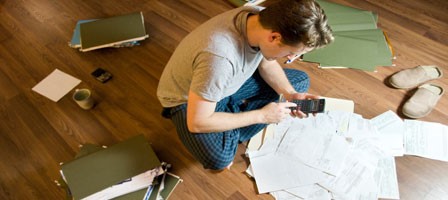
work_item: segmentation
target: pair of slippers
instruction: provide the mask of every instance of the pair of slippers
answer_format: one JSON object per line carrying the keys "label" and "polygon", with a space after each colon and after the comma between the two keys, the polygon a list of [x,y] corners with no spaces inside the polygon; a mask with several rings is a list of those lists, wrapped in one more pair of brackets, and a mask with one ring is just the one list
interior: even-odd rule
{"label": "pair of slippers", "polygon": [[442,70],[436,66],[429,65],[431,66],[419,66],[412,68],[403,70],[396,73],[391,76],[389,80],[389,84],[396,88],[403,89],[407,89],[419,86],[418,87],[417,90],[404,104],[402,109],[402,113],[406,116],[412,118],[420,118],[425,116],[429,114],[435,106],[443,94],[445,90],[440,86],[433,84],[422,84],[428,81],[441,78],[443,74]]}

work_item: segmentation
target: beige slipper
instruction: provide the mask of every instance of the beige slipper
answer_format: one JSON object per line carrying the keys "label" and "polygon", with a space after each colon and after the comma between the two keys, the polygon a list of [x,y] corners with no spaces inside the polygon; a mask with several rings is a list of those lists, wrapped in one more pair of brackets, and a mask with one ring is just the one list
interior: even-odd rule
{"label": "beige slipper", "polygon": [[443,76],[443,73],[441,69],[436,66],[430,65],[428,66],[419,66],[412,68],[403,70],[396,73],[390,77],[389,82],[393,87],[403,89],[412,88],[430,80],[437,79]]}
{"label": "beige slipper", "polygon": [[404,104],[402,111],[405,116],[412,118],[420,118],[425,116],[429,114],[435,106],[443,94],[445,90],[441,87],[436,85],[430,84],[425,84],[420,86],[410,99]]}

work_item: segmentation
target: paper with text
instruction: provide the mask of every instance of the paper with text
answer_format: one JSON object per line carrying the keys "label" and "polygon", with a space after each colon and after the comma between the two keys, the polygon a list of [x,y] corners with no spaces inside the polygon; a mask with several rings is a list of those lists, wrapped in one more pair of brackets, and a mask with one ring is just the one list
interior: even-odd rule
{"label": "paper with text", "polygon": [[399,194],[399,190],[398,181],[395,162],[395,158],[391,156],[388,156],[380,160],[378,168],[379,169],[381,174],[381,178],[379,192],[378,196],[379,198],[388,199],[400,199]]}
{"label": "paper with text", "polygon": [[290,188],[312,184],[322,180],[323,173],[320,171],[309,167],[302,163],[294,161],[288,159],[283,156],[274,154],[268,154],[270,155],[261,156],[250,159],[254,177],[256,181],[259,194],[260,193],[264,193],[281,190],[286,188]]}
{"label": "paper with text", "polygon": [[276,153],[289,157],[289,159],[300,161],[312,167],[333,175],[337,175],[340,171],[340,167],[344,162],[344,160],[349,150],[349,144],[346,142],[344,137],[335,134],[336,127],[332,120],[326,115],[319,115],[315,117],[310,117],[305,120],[295,120],[289,131],[285,135]]}
{"label": "paper with text", "polygon": [[389,155],[396,156],[403,156],[404,152],[403,136],[404,132],[404,123],[399,116],[395,113],[390,110],[380,115],[375,117],[370,120],[372,124],[376,127],[379,133],[378,136],[379,139],[383,145],[384,149]]}
{"label": "paper with text", "polygon": [[405,150],[405,154],[411,155],[415,155],[428,158],[444,161],[448,161],[448,126],[439,123],[419,121],[415,120],[404,120],[405,128],[404,140]]}

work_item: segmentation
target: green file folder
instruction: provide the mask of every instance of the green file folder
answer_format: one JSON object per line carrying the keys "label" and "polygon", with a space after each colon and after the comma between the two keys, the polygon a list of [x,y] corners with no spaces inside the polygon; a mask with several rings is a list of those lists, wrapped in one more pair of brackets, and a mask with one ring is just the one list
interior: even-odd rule
{"label": "green file folder", "polygon": [[96,147],[87,146],[88,150],[82,151],[84,154],[91,153],[87,155],[79,155],[78,158],[66,163],[61,166],[61,171],[64,177],[74,199],[81,199],[118,183],[129,178],[155,168],[161,165],[159,160],[149,144],[145,139],[143,135],[138,135],[127,140],[104,149],[99,149]]}
{"label": "green file folder", "polygon": [[138,12],[134,13],[102,19],[97,20],[80,24],[80,34],[81,48],[80,50],[84,52],[101,48],[117,46],[123,43],[132,42],[143,40],[147,38],[148,36],[146,32],[144,24],[144,20],[142,12]]}

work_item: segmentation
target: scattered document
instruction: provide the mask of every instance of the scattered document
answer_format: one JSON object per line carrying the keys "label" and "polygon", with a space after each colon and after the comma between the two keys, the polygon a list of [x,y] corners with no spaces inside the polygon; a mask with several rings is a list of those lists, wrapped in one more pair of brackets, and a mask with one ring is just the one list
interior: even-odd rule
{"label": "scattered document", "polygon": [[[296,126],[291,127],[293,130],[288,131],[285,135],[277,151],[278,154],[288,156],[290,160],[297,160],[322,171],[334,175],[339,174],[340,169],[349,150],[349,144],[346,142],[344,137],[335,134],[335,125],[329,121],[330,122],[325,122],[330,119],[327,115],[319,115],[315,117],[310,116],[309,118],[302,120],[302,123],[296,123]],[[312,124],[307,126],[306,124]]]}
{"label": "scattered document", "polygon": [[329,111],[331,112],[327,112],[327,115],[333,119],[337,127],[336,128],[336,134],[340,136],[344,136],[348,135],[349,124],[351,117],[353,113],[349,112],[335,111]]}
{"label": "scattered document", "polygon": [[393,157],[386,157],[381,160],[380,160],[378,169],[379,169],[381,174],[381,178],[379,192],[378,197],[384,199],[400,199],[399,196],[398,180],[397,175],[395,162],[395,158]]}
{"label": "scattered document", "polygon": [[[301,119],[291,117],[260,132],[259,137],[254,143],[252,148],[246,152],[251,164],[247,171],[255,180],[260,194],[268,192],[277,200],[328,200],[332,199],[345,200],[353,200],[400,199],[399,188],[395,160],[395,156],[414,155],[448,162],[448,126],[437,123],[414,120],[403,120],[395,113],[389,110],[371,119],[365,119],[361,115],[351,112],[334,110]],[[434,191],[435,195],[441,191]]]}
{"label": "scattered document", "polygon": [[425,196],[424,200],[444,200],[448,199],[448,190],[445,191],[440,188],[436,188],[432,190]]}
{"label": "scattered document", "polygon": [[378,133],[377,129],[372,124],[369,120],[362,117],[361,115],[357,114],[352,114],[349,123],[349,128],[346,137],[352,139],[356,139],[368,137],[377,137]]}
{"label": "scattered document", "polygon": [[405,150],[405,154],[414,155],[420,156],[437,160],[448,161],[448,126],[441,124],[437,123],[420,121],[414,120],[404,120],[405,128],[404,140]]}
{"label": "scattered document", "polygon": [[275,199],[282,200],[304,199],[309,200],[331,200],[332,196],[330,192],[326,189],[322,187],[317,184],[311,184],[313,185],[309,185],[293,188],[287,189],[279,191],[272,192],[271,194]]}
{"label": "scattered document", "polygon": [[403,156],[404,152],[403,141],[404,128],[404,124],[401,118],[395,113],[390,110],[378,116],[371,119],[371,123],[376,127],[379,133],[378,136],[384,146],[384,150],[389,154],[393,156]]}
{"label": "scattered document", "polygon": [[[289,118],[280,123],[270,126],[269,130],[260,133],[263,138],[258,138],[256,148],[246,151],[252,165],[246,171],[255,179],[259,193],[268,192],[278,200],[293,199],[320,199],[324,200],[337,199],[351,200],[364,199],[376,199],[380,198],[399,199],[398,181],[396,173],[394,157],[383,148],[383,140],[378,138],[379,132],[375,126],[387,127],[403,121],[395,121],[393,113],[387,112],[372,122],[355,113],[340,111],[330,111],[303,119]],[[394,123],[386,123],[385,119],[392,118]],[[271,135],[266,137],[267,131]]]}
{"label": "scattered document", "polygon": [[289,117],[288,119],[274,126],[275,130],[273,135],[267,140],[264,143],[258,151],[254,151],[246,152],[251,161],[251,166],[247,171],[256,179],[258,191],[260,193],[264,193],[282,190],[285,188],[291,188],[314,184],[323,179],[325,175],[324,173],[316,169],[310,167],[299,161],[292,159],[286,155],[283,155],[278,149],[280,145],[285,139],[285,135],[288,130],[293,130],[295,118]]}
{"label": "scattered document", "polygon": [[325,182],[319,183],[328,189],[341,199],[348,200],[352,200],[365,199],[374,200],[378,199],[378,192],[379,180],[376,178],[375,173],[378,161],[381,157],[381,154],[375,153],[379,150],[369,143],[365,143],[353,148],[344,163],[343,169],[341,174]]}
{"label": "scattered document", "polygon": [[308,185],[319,182],[323,178],[324,174],[318,170],[311,168],[300,162],[291,160],[284,156],[274,154],[270,154],[265,156],[261,156],[251,159],[251,164],[253,171],[254,177],[257,183],[258,193],[264,193],[281,190],[287,188],[291,188],[301,186]]}
{"label": "scattered document", "polygon": [[32,90],[50,99],[55,102],[59,101],[59,100],[69,92],[81,82],[82,81],[78,79],[61,71],[57,69],[54,70],[54,71],[32,88]]}

